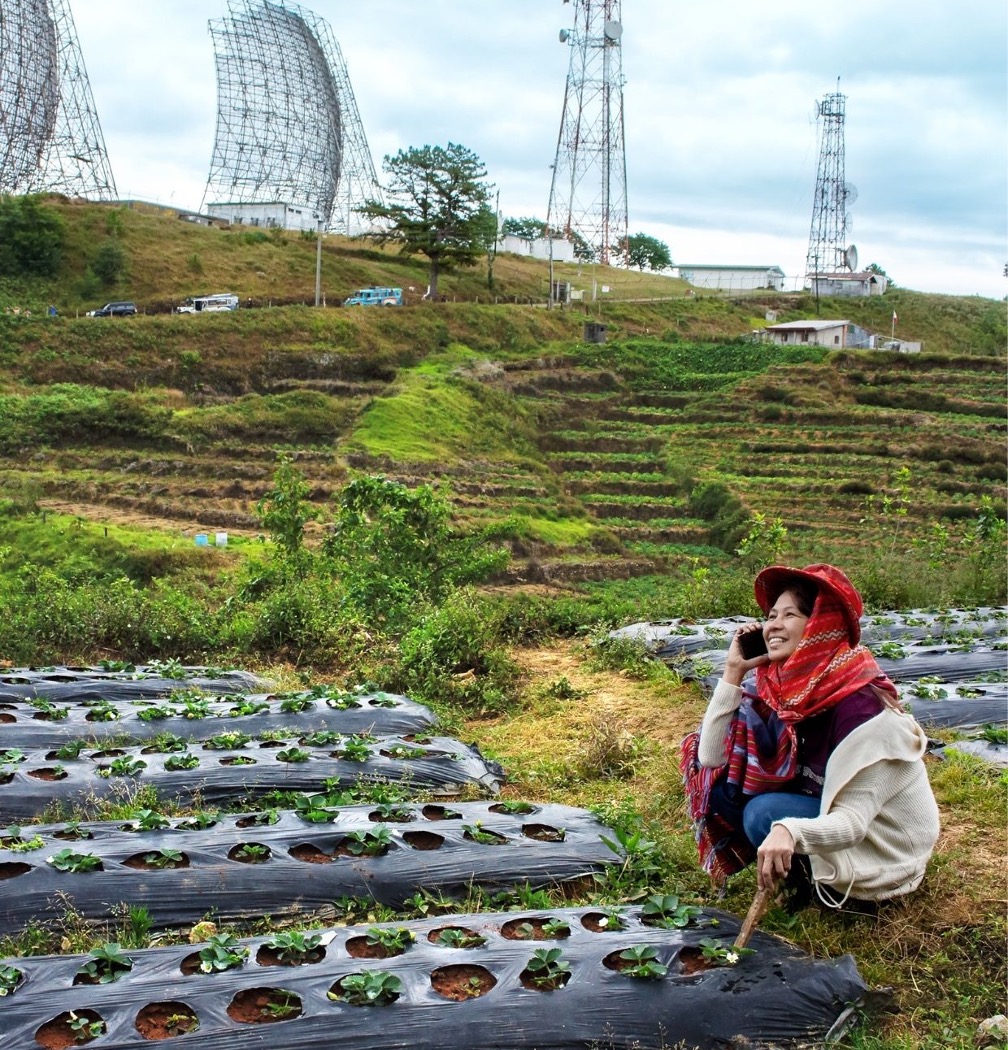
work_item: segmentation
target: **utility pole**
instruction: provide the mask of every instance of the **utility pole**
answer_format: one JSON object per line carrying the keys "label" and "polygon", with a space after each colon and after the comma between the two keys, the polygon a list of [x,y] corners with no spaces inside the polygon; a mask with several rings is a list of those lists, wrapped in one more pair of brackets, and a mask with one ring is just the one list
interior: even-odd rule
{"label": "utility pole", "polygon": [[321,271],[322,249],[323,221],[321,215],[318,217],[317,240],[316,265],[315,282],[315,306],[318,307],[321,303]]}

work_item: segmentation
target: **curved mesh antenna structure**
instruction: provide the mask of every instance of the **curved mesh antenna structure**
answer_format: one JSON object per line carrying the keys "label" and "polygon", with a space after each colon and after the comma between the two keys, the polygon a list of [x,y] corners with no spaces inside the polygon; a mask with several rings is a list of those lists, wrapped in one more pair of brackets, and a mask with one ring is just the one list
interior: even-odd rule
{"label": "curved mesh antenna structure", "polygon": [[261,0],[231,1],[227,18],[209,23],[215,51],[218,89],[217,137],[203,202],[270,203],[279,201],[316,210],[323,225],[328,225],[339,184],[341,161],[341,110],[329,30],[319,18],[295,5]]}
{"label": "curved mesh antenna structure", "polygon": [[817,106],[820,149],[805,275],[832,274],[846,270],[845,249],[849,232],[848,206],[853,203],[854,190],[845,180],[845,153],[844,130],[846,96],[838,92],[824,96]]}
{"label": "curved mesh antenna structure", "polygon": [[332,39],[331,44],[335,58],[333,69],[339,91],[342,135],[342,164],[336,201],[329,227],[331,231],[351,236],[372,229],[372,224],[361,219],[355,209],[367,199],[383,202],[384,196],[378,179],[346,65],[338,42]]}
{"label": "curved mesh antenna structure", "polygon": [[571,52],[547,214],[547,228],[568,237],[602,263],[617,262],[623,255],[621,246],[628,234],[621,36],[621,0],[574,0],[572,7],[576,22],[568,36]]}
{"label": "curved mesh antenna structure", "polygon": [[117,195],[71,12],[61,0],[0,0],[0,192],[15,194],[49,191],[76,197],[111,200]]}

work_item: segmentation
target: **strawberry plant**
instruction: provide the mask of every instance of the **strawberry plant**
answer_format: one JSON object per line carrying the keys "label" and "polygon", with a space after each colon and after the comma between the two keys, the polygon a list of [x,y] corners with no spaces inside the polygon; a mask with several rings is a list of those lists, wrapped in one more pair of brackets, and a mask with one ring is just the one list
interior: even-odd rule
{"label": "strawberry plant", "polygon": [[122,974],[130,971],[133,966],[132,960],[125,955],[120,944],[113,942],[108,942],[92,951],[90,958],[78,971],[78,975],[86,978],[95,983],[111,983],[117,980]]}
{"label": "strawberry plant", "polygon": [[77,1042],[85,1042],[96,1038],[105,1032],[105,1023],[100,1020],[92,1021],[86,1016],[70,1011],[69,1016],[69,1026]]}
{"label": "strawberry plant", "polygon": [[196,768],[200,764],[198,756],[188,752],[181,754],[174,754],[169,756],[165,761],[165,769],[169,771],[181,771]]}
{"label": "strawberry plant", "polygon": [[486,943],[486,937],[461,928],[447,928],[439,931],[437,936],[436,943],[452,948],[461,949],[478,947]]}
{"label": "strawberry plant", "polygon": [[168,848],[161,849],[144,854],[144,862],[151,867],[162,869],[173,868],[183,866],[184,862],[184,855],[179,851]]}
{"label": "strawberry plant", "polygon": [[223,971],[242,966],[248,954],[248,949],[244,946],[233,936],[226,934],[213,934],[208,939],[207,943],[198,953],[200,971],[208,974]]}
{"label": "strawberry plant", "polygon": [[253,715],[270,710],[270,705],[262,701],[254,701],[244,696],[241,700],[228,709],[227,715],[230,717],[236,717]]}
{"label": "strawberry plant", "polygon": [[216,825],[220,815],[215,811],[200,811],[189,817],[181,819],[176,826],[180,830],[203,830],[208,829]]}
{"label": "strawberry plant", "polygon": [[141,831],[147,831],[158,830],[170,826],[170,822],[168,818],[159,812],[147,809],[143,809],[137,812],[135,819],[130,825],[124,826],[124,830]]}
{"label": "strawberry plant", "polygon": [[127,755],[120,755],[112,760],[111,765],[98,767],[96,774],[105,778],[135,776],[148,766],[144,760]]}
{"label": "strawberry plant", "polygon": [[301,763],[311,760],[311,753],[300,748],[295,747],[281,750],[277,752],[277,760],[287,763]]}
{"label": "strawberry plant", "polygon": [[392,842],[391,834],[388,828],[381,826],[372,831],[351,831],[340,843],[351,853],[356,856],[366,855],[375,856],[384,853]]}
{"label": "strawberry plant", "polygon": [[295,694],[282,700],[280,704],[280,710],[285,713],[297,713],[314,709],[314,701],[308,696],[304,694]]}
{"label": "strawberry plant", "polygon": [[338,809],[327,804],[327,796],[323,794],[306,795],[302,794],[295,798],[294,803],[295,811],[302,820],[312,823],[326,823],[335,820],[339,814]]}
{"label": "strawberry plant", "polygon": [[629,964],[621,967],[621,972],[629,976],[646,979],[659,979],[667,973],[668,967],[659,961],[657,949],[650,945],[636,945],[623,950],[619,954],[619,958]]}
{"label": "strawberry plant", "polygon": [[414,933],[405,927],[386,928],[372,927],[367,931],[366,941],[369,946],[379,946],[389,952],[400,953],[412,944],[415,939]]}
{"label": "strawberry plant", "polygon": [[61,707],[44,698],[36,698],[28,701],[30,705],[39,712],[35,717],[43,720],[56,721],[62,720],[67,718],[70,710],[69,707]]}
{"label": "strawberry plant", "polygon": [[226,732],[213,736],[204,742],[203,747],[209,750],[238,750],[244,747],[252,738],[247,734],[240,732]]}
{"label": "strawberry plant", "polygon": [[284,931],[274,935],[268,943],[268,947],[274,950],[281,961],[302,959],[317,949],[321,942],[321,935],[302,931]]}
{"label": "strawberry plant", "polygon": [[532,983],[539,987],[557,987],[566,983],[570,976],[570,964],[562,959],[561,948],[537,949],[526,963],[526,972]]}
{"label": "strawberry plant", "polygon": [[358,735],[353,735],[347,738],[338,752],[338,757],[351,761],[362,762],[366,761],[372,756],[368,738]]}
{"label": "strawberry plant", "polygon": [[655,894],[650,896],[641,907],[641,913],[642,921],[649,925],[670,928],[683,928],[689,925],[694,918],[702,912],[701,908],[690,905],[681,904],[678,896],[673,894],[667,895]]}
{"label": "strawberry plant", "polygon": [[718,965],[726,965],[731,966],[737,964],[743,956],[754,954],[755,950],[745,947],[736,947],[732,944],[726,944],[713,938],[705,938],[698,941],[703,957],[708,961]]}
{"label": "strawberry plant", "polygon": [[465,838],[478,843],[496,845],[504,843],[506,841],[505,837],[497,833],[484,828],[481,821],[477,820],[474,824],[463,824],[462,828]]}
{"label": "strawberry plant", "polygon": [[64,848],[46,860],[55,869],[62,872],[85,873],[102,869],[102,863],[101,858],[93,854],[79,854],[68,848]]}
{"label": "strawberry plant", "polygon": [[331,1000],[342,1000],[352,1005],[364,1006],[369,1005],[387,1005],[398,998],[402,990],[402,981],[395,975],[386,971],[370,970],[362,973],[349,974],[340,979],[327,994]]}
{"label": "strawberry plant", "polygon": [[0,997],[6,996],[13,993],[23,976],[23,972],[8,964],[0,967]]}

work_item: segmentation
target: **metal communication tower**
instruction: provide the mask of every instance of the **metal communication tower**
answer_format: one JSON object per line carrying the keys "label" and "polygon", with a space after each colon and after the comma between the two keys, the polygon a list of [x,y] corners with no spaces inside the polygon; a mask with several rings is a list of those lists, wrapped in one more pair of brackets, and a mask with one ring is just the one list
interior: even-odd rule
{"label": "metal communication tower", "polygon": [[98,200],[114,200],[117,195],[70,8],[60,0],[0,0],[0,192],[18,195],[45,191]]}
{"label": "metal communication tower", "polygon": [[378,179],[346,65],[338,42],[334,41],[335,63],[333,67],[340,99],[342,139],[342,166],[336,201],[329,228],[332,232],[354,235],[370,228],[370,224],[357,215],[356,208],[366,200],[383,201],[384,195]]}
{"label": "metal communication tower", "polygon": [[340,93],[336,68],[342,63],[327,23],[295,4],[265,0],[230,0],[227,18],[209,23],[214,44],[218,89],[218,107],[216,140],[203,204],[219,202],[248,204],[281,203],[311,209],[317,222],[329,226],[340,179],[343,134]]}
{"label": "metal communication tower", "polygon": [[813,281],[817,275],[834,274],[855,269],[857,264],[856,248],[846,243],[852,229],[852,218],[847,209],[856,200],[856,189],[845,180],[845,149],[844,130],[846,97],[837,90],[816,103],[820,142],[820,151],[806,266],[806,278]]}
{"label": "metal communication tower", "polygon": [[560,43],[569,43],[571,54],[551,185],[547,219],[548,228],[574,241],[577,254],[607,264],[621,259],[628,226],[623,98],[621,0],[573,0],[574,27],[560,31]]}

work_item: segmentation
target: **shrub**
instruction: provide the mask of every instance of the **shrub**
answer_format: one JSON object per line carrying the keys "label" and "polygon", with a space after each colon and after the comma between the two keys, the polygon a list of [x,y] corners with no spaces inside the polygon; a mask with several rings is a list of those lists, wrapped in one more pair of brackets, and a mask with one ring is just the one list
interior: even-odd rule
{"label": "shrub", "polygon": [[0,276],[54,276],[58,270],[62,254],[64,227],[61,217],[53,210],[44,206],[38,196],[0,196]]}

